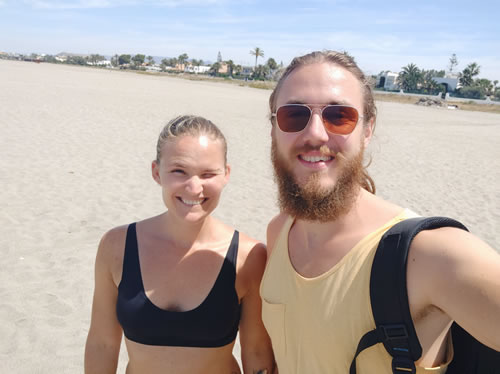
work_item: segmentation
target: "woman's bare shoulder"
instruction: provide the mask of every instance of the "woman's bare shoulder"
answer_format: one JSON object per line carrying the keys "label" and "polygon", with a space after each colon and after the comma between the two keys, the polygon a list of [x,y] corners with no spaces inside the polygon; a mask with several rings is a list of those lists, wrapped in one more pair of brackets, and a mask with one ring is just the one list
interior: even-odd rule
{"label": "woman's bare shoulder", "polygon": [[111,229],[104,233],[102,237],[99,245],[107,250],[112,250],[112,249],[125,243],[127,232],[129,225],[121,225],[123,226],[118,226]]}
{"label": "woman's bare shoulder", "polygon": [[121,278],[121,271],[123,264],[123,259],[127,234],[127,232],[129,225],[123,225],[121,226],[115,227],[107,231],[101,238],[98,249],[96,259],[96,268],[107,268],[112,274],[115,281]]}
{"label": "woman's bare shoulder", "polygon": [[249,255],[250,256],[264,257],[264,261],[266,256],[266,246],[264,243],[252,238],[245,234],[240,232],[239,237],[239,257],[241,253],[242,259],[248,259]]}
{"label": "woman's bare shoulder", "polygon": [[260,282],[265,266],[267,258],[267,250],[265,244],[240,232],[239,241],[238,258],[237,262],[238,276],[243,279],[244,283]]}

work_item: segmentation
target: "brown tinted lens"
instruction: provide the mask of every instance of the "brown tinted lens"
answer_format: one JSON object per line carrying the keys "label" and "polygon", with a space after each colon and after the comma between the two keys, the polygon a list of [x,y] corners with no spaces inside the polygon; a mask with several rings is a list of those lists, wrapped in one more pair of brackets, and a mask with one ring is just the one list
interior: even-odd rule
{"label": "brown tinted lens", "polygon": [[344,106],[337,106],[333,105],[325,107],[322,113],[323,120],[326,128],[330,133],[340,134],[344,135],[349,134],[354,130],[358,121],[358,113],[356,109],[352,107]]}
{"label": "brown tinted lens", "polygon": [[277,122],[280,129],[285,132],[297,132],[302,130],[306,127],[311,115],[311,111],[307,106],[297,105],[286,105],[280,107],[277,111]]}

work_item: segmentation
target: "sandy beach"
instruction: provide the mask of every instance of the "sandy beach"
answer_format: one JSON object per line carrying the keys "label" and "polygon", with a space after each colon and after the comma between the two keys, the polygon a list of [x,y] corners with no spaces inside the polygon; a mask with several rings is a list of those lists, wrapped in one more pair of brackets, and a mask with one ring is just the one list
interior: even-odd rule
{"label": "sandy beach", "polygon": [[[251,236],[264,240],[267,223],[277,211],[269,154],[270,142],[267,102],[270,92],[236,85],[69,66],[0,60],[0,164],[1,174],[0,205],[0,373],[77,373],[83,371],[83,351],[89,324],[93,285],[93,267],[98,240],[110,228],[158,214],[164,210],[159,188],[150,177],[150,165],[155,153],[157,135],[167,120],[179,114],[195,114],[206,116],[219,126],[227,137],[232,175],[215,215]],[[494,248],[500,251],[500,115],[496,114],[422,107],[381,101],[375,137],[368,151],[373,160],[370,170],[381,196],[424,215],[446,215],[459,219]],[[124,373],[127,357],[122,346],[118,373]]]}

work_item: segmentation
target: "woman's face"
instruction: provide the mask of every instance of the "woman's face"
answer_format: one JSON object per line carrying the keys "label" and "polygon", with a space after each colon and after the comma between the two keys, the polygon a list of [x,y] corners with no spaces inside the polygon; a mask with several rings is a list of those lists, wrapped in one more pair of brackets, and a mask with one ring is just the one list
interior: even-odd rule
{"label": "woman's face", "polygon": [[170,213],[191,222],[197,222],[208,216],[217,206],[221,193],[229,178],[229,167],[225,162],[224,148],[222,141],[205,135],[184,135],[166,141],[161,148],[160,163],[154,161],[152,166],[153,178],[162,188],[162,194],[164,202]]}

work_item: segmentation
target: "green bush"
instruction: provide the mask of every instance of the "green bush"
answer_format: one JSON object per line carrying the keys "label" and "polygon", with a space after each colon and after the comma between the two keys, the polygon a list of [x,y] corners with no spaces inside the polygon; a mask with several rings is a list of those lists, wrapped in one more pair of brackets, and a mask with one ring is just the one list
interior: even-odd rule
{"label": "green bush", "polygon": [[461,96],[465,98],[478,99],[485,99],[486,94],[486,90],[482,87],[473,86],[469,87],[462,87],[459,92]]}

